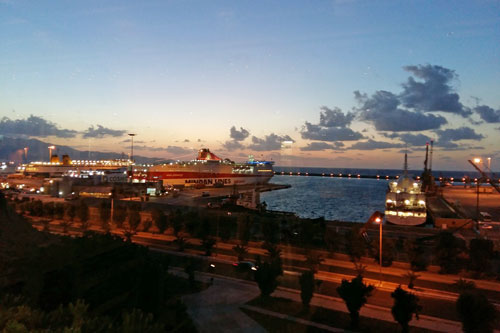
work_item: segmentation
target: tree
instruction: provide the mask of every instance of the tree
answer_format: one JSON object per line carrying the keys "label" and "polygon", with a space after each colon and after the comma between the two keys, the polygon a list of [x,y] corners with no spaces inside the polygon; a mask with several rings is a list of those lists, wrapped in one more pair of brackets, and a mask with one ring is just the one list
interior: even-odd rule
{"label": "tree", "polygon": [[54,207],[54,214],[57,219],[62,219],[64,218],[65,208],[63,203],[61,202],[57,202]]}
{"label": "tree", "polygon": [[493,332],[494,324],[496,317],[496,310],[494,306],[487,298],[487,297],[474,291],[468,291],[462,292],[457,300],[456,305],[459,317],[462,322],[463,331],[466,333],[484,333]]}
{"label": "tree", "polygon": [[180,235],[177,235],[175,240],[173,241],[177,244],[178,248],[178,251],[183,252],[187,244],[188,244],[187,239],[179,234]]}
{"label": "tree", "polygon": [[408,283],[408,288],[413,289],[414,287],[414,282],[421,276],[417,274],[413,271],[411,270],[402,276],[408,278],[409,282]]}
{"label": "tree", "polygon": [[394,319],[401,325],[403,333],[409,332],[409,323],[412,319],[414,313],[417,319],[419,318],[418,315],[422,308],[418,303],[419,298],[415,295],[406,291],[399,286],[391,293],[391,297],[394,299],[394,304],[391,311]]}
{"label": "tree", "polygon": [[313,251],[309,251],[306,257],[306,266],[315,274],[317,273],[320,265],[324,260],[319,253]]}
{"label": "tree", "polygon": [[282,269],[281,250],[277,245],[269,243],[265,243],[262,247],[266,250],[267,250],[269,264],[271,264],[278,273],[280,275],[282,275],[283,271]]}
{"label": "tree", "polygon": [[273,291],[278,287],[277,277],[282,274],[277,270],[275,266],[268,262],[261,262],[259,257],[256,264],[258,267],[257,271],[255,271],[255,279],[261,292],[261,297],[265,298],[270,296]]}
{"label": "tree", "polygon": [[423,243],[417,239],[415,240],[405,240],[405,248],[408,256],[409,262],[413,271],[425,271],[430,263],[430,256],[427,251]]}
{"label": "tree", "polygon": [[440,273],[450,274],[457,273],[461,268],[461,264],[459,256],[463,251],[465,249],[465,245],[463,241],[455,237],[452,233],[445,231],[439,233],[436,246],[434,252],[436,259],[440,267]]}
{"label": "tree", "polygon": [[45,217],[52,218],[54,217],[54,213],[55,207],[54,202],[47,202],[43,204],[43,214]]}
{"label": "tree", "polygon": [[366,247],[365,241],[359,233],[359,228],[354,227],[346,233],[345,238],[346,244],[345,242],[346,252],[350,257],[352,262],[359,261],[361,257],[365,255]]}
{"label": "tree", "polygon": [[367,302],[367,298],[371,296],[371,292],[375,289],[372,285],[366,285],[363,281],[363,277],[359,275],[350,281],[343,279],[340,286],[337,288],[337,292],[344,301],[350,314],[351,320],[351,326],[354,330],[358,328],[359,320],[359,312],[361,308]]}
{"label": "tree", "polygon": [[301,298],[303,305],[307,308],[309,305],[314,293],[315,285],[314,272],[310,270],[307,270],[302,273],[299,279],[299,281],[301,288]]}
{"label": "tree", "polygon": [[127,241],[131,241],[132,236],[136,234],[139,226],[141,222],[141,216],[137,207],[129,207],[128,212],[128,226],[124,233],[125,237],[126,237]]}
{"label": "tree", "polygon": [[163,211],[164,210],[158,209],[160,208],[155,208],[152,212],[152,217],[154,225],[158,228],[160,234],[163,234],[167,228],[167,218]]}
{"label": "tree", "polygon": [[125,220],[127,216],[127,211],[125,207],[117,205],[114,210],[113,215],[113,221],[117,227],[118,228],[122,228]]}
{"label": "tree", "polygon": [[238,260],[239,261],[243,261],[248,253],[248,248],[240,244],[237,244],[232,248],[235,253],[236,253]]}
{"label": "tree", "polygon": [[111,210],[109,204],[105,201],[101,201],[99,207],[99,214],[101,225],[101,226],[106,232],[109,231],[109,221],[111,213]]}
{"label": "tree", "polygon": [[469,257],[468,268],[473,271],[477,272],[478,274],[490,272],[491,268],[491,259],[493,259],[494,253],[493,243],[491,240],[485,239],[476,238],[471,240],[469,244]]}
{"label": "tree", "polygon": [[202,245],[205,250],[205,256],[211,256],[212,249],[216,243],[216,239],[212,237],[208,237],[202,240]]}
{"label": "tree", "polygon": [[251,235],[251,227],[250,216],[246,215],[244,220],[239,218],[238,223],[238,238],[241,242],[242,245],[247,245]]}
{"label": "tree", "polygon": [[89,207],[88,206],[84,200],[82,200],[79,205],[77,213],[78,213],[78,219],[79,217],[81,223],[81,227],[83,230],[87,230],[88,228],[89,211]]}
{"label": "tree", "polygon": [[466,280],[462,278],[458,279],[460,280],[456,280],[456,281],[453,285],[461,292],[473,290],[476,288],[475,282],[471,280]]}
{"label": "tree", "polygon": [[67,208],[66,206],[66,213],[70,220],[71,221],[73,221],[76,215],[76,209],[75,205],[71,204],[68,204]]}

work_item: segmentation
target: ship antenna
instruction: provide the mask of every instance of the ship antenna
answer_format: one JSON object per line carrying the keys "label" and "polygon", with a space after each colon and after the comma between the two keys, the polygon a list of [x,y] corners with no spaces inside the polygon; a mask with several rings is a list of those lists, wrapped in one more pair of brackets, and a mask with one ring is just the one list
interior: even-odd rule
{"label": "ship antenna", "polygon": [[405,152],[404,167],[404,175],[407,175],[408,173],[408,166],[407,151],[407,147],[406,145]]}

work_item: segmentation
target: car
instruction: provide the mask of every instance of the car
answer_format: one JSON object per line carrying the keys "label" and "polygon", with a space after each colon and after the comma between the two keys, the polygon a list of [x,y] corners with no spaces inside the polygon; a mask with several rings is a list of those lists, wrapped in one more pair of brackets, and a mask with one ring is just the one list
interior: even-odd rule
{"label": "car", "polygon": [[73,192],[69,194],[64,198],[65,201],[69,201],[76,200],[79,198],[79,195],[74,192]]}
{"label": "car", "polygon": [[235,269],[239,271],[255,271],[259,268],[253,262],[249,261],[237,261],[239,262],[235,262],[232,264]]}

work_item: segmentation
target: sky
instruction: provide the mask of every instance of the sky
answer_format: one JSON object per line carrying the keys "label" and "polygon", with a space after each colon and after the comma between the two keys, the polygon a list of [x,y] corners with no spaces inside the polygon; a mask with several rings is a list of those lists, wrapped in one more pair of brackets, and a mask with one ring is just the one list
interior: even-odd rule
{"label": "sky", "polygon": [[467,159],[477,156],[492,157],[492,169],[500,169],[500,1],[358,1],[354,0],[306,1],[32,1],[0,0],[0,135],[31,137],[80,149],[127,152],[131,149],[127,133],[135,133],[134,152],[141,155],[185,160],[194,158],[196,149],[207,147],[220,156],[240,161],[251,155],[288,166],[401,168],[404,150],[409,150],[411,168],[422,168],[426,141],[435,140],[434,168],[445,170],[469,170]]}

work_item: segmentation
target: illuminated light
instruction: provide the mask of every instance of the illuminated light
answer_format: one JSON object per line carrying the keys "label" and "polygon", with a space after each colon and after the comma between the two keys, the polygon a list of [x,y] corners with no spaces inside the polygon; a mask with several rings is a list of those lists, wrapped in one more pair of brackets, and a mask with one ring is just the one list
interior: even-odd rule
{"label": "illuminated light", "polygon": [[399,190],[397,190],[396,193],[398,193],[398,194],[402,192]]}
{"label": "illuminated light", "polygon": [[40,187],[40,192],[44,192],[44,187]]}
{"label": "illuminated light", "polygon": [[407,199],[403,201],[405,202],[404,203],[407,205],[411,204],[409,203],[411,202]]}
{"label": "illuminated light", "polygon": [[325,176],[324,172],[323,174],[322,172],[322,176]]}
{"label": "illuminated light", "polygon": [[474,158],[474,162],[476,163],[480,163],[481,161],[481,159],[479,158]]}
{"label": "illuminated light", "polygon": [[462,181],[465,181],[465,178],[462,178]]}
{"label": "illuminated light", "polygon": [[378,175],[375,177],[379,178],[381,176]]}
{"label": "illuminated light", "polygon": [[395,182],[391,183],[395,186],[397,185],[397,182]]}
{"label": "illuminated light", "polygon": [[453,181],[454,181],[454,177],[451,177],[450,180]]}
{"label": "illuminated light", "polygon": [[63,192],[61,191],[59,191],[59,196],[62,196],[63,194]]}
{"label": "illuminated light", "polygon": [[333,174],[331,172],[330,176],[333,177]]}
{"label": "illuminated light", "polygon": [[351,174],[348,174],[348,177],[351,177]]}
{"label": "illuminated light", "polygon": [[391,199],[387,199],[386,203],[387,202],[388,203],[392,203],[393,201]]}
{"label": "illuminated light", "polygon": [[360,175],[358,173],[357,177],[360,178]]}
{"label": "illuminated light", "polygon": [[418,203],[420,205],[425,205],[425,201],[423,200],[419,200]]}
{"label": "illuminated light", "polygon": [[339,177],[342,177],[342,173],[341,174],[340,172]]}
{"label": "illuminated light", "polygon": [[418,187],[418,183],[413,183],[414,188],[415,187]]}

